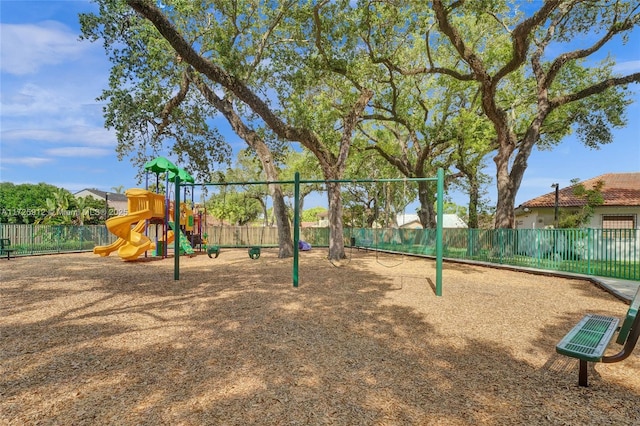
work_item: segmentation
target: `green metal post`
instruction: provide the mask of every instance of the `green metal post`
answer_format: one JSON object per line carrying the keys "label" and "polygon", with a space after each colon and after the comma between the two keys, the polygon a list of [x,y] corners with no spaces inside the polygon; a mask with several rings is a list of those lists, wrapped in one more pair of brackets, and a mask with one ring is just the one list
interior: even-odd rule
{"label": "green metal post", "polygon": [[299,258],[299,235],[300,213],[299,209],[300,185],[300,176],[298,171],[295,174],[294,199],[294,219],[293,226],[294,224],[293,245],[294,254],[293,261],[293,287],[298,287],[299,277],[299,270],[298,266]]}
{"label": "green metal post", "polygon": [[592,250],[593,239],[592,238],[592,229],[588,227],[587,232],[587,274],[590,275],[592,274],[591,267],[591,259],[593,255]]}
{"label": "green metal post", "polygon": [[442,168],[438,168],[437,173],[437,209],[436,244],[436,296],[442,296],[442,286],[443,252],[443,221],[444,199],[443,195],[444,189],[444,171]]}
{"label": "green metal post", "polygon": [[535,229],[534,236],[536,244],[536,266],[539,268],[542,260],[541,251],[541,244],[542,238],[540,234],[540,230],[539,229]]}
{"label": "green metal post", "polygon": [[171,219],[169,215],[170,198],[169,191],[169,174],[167,171],[166,175],[165,198],[165,211],[164,220],[165,218],[164,235],[163,258],[166,258],[168,255],[168,242],[167,244],[169,228],[169,223],[168,223]]}
{"label": "green metal post", "polygon": [[[180,228],[180,178],[176,173],[175,182],[175,193],[174,216],[174,280],[179,280],[179,276],[180,246],[180,240],[179,236]],[[166,245],[166,239],[165,242]]]}

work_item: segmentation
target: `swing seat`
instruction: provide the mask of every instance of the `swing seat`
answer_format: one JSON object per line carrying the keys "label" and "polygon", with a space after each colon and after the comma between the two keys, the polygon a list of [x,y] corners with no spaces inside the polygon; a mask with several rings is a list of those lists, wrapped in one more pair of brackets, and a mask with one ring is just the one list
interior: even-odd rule
{"label": "swing seat", "polygon": [[[217,258],[220,252],[220,247],[218,246],[212,246],[207,249],[207,254],[209,258]],[[213,254],[216,256],[212,257],[212,255]]]}
{"label": "swing seat", "polygon": [[257,246],[253,246],[255,247],[250,247],[248,250],[248,254],[250,258],[255,260],[259,258],[261,253],[261,248]]}

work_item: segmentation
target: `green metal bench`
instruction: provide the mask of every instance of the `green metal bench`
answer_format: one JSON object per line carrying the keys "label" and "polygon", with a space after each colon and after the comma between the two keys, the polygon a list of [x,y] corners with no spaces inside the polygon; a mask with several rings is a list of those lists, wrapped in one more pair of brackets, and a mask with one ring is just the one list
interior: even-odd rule
{"label": "green metal bench", "polygon": [[13,249],[8,248],[11,247],[11,243],[10,239],[5,238],[1,238],[3,239],[0,239],[0,256],[6,254],[7,256],[7,260],[9,260],[12,256],[10,254],[16,250]]}
{"label": "green metal bench", "polygon": [[[579,386],[588,386],[587,369],[588,362],[595,362],[612,363],[622,361],[630,355],[634,348],[640,335],[640,317],[638,313],[640,306],[640,286],[632,301],[621,327],[618,328],[619,320],[617,318],[591,314],[586,315],[579,323],[574,326],[556,346],[556,353],[579,359]],[[616,332],[618,332],[616,343],[623,346],[622,350],[614,355],[604,357],[604,353]]]}

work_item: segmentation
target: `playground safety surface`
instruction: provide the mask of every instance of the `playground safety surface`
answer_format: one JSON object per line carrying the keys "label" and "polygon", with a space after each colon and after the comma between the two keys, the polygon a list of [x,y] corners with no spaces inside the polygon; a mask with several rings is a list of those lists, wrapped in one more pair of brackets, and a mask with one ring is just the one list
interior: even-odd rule
{"label": "playground safety surface", "polygon": [[444,263],[443,297],[435,297],[435,260],[353,251],[337,268],[326,260],[326,250],[314,249],[300,254],[300,287],[292,288],[292,259],[278,259],[276,249],[263,249],[260,259],[250,260],[246,250],[223,250],[216,260],[204,254],[181,258],[179,282],[173,280],[174,259],[143,259],[126,263],[116,256],[104,258],[88,253],[27,257],[0,262],[0,425],[60,424],[179,425],[215,425],[277,424],[336,425],[601,424],[640,424],[640,355],[635,353],[623,363],[590,365],[590,388],[578,388],[578,361],[555,354],[555,344],[587,312],[623,318],[628,304],[586,280],[558,278],[464,264]]}

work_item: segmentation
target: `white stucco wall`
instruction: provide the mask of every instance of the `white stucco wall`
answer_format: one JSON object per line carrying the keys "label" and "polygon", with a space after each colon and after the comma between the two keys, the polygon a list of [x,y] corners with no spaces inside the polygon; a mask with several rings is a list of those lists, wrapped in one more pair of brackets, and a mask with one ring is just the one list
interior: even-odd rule
{"label": "white stucco wall", "polygon": [[524,214],[516,216],[516,229],[544,229],[545,227],[552,226],[554,222],[554,215],[552,210],[549,214],[543,211],[531,211]]}
{"label": "white stucco wall", "polygon": [[[545,209],[533,209],[528,212],[524,212],[516,216],[516,229],[543,229],[547,227],[552,227],[554,223],[554,213],[553,209],[543,208]],[[640,208],[634,207],[601,207],[596,209],[589,223],[585,224],[583,228],[591,228],[598,229],[602,228],[602,222],[603,216],[618,215],[636,215],[636,228],[640,229],[638,222],[640,222]]]}

